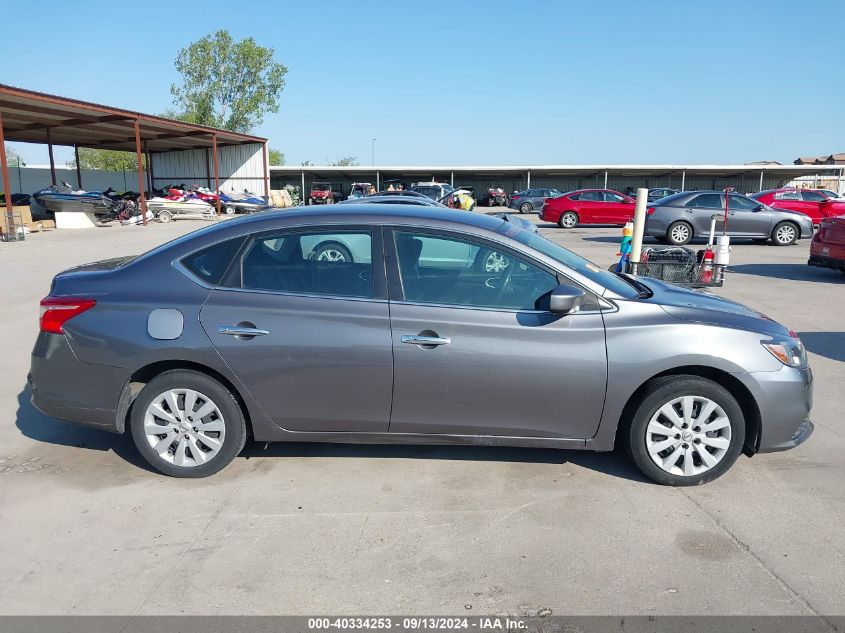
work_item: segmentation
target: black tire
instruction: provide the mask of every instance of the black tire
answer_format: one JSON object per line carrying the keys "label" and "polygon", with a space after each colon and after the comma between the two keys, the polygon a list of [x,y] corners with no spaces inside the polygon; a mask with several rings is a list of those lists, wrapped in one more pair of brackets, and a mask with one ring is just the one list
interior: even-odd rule
{"label": "black tire", "polygon": [[789,246],[795,243],[800,238],[800,230],[798,226],[792,222],[786,221],[780,221],[773,229],[771,235],[771,243],[776,246]]}
{"label": "black tire", "polygon": [[693,237],[693,228],[688,222],[681,220],[671,223],[667,229],[666,236],[666,241],[670,244],[676,246],[681,246],[685,245],[691,241]]}
{"label": "black tire", "polygon": [[[183,478],[200,478],[215,474],[231,462],[243,449],[247,435],[246,425],[243,413],[237,399],[226,387],[216,380],[202,373],[190,370],[178,369],[164,372],[145,385],[132,405],[130,420],[130,429],[135,444],[143,458],[156,470],[166,475]],[[225,428],[224,438],[219,452],[205,463],[189,466],[179,466],[167,461],[158,454],[150,444],[144,429],[145,415],[149,406],[163,393],[173,389],[192,389],[207,397],[215,404],[222,415]],[[174,438],[178,437],[178,432],[174,432]]]}
{"label": "black tire", "polygon": [[[745,422],[742,409],[729,391],[716,382],[695,375],[681,375],[656,379],[648,385],[630,419],[624,422],[619,436],[633,462],[646,477],[662,485],[683,486],[699,485],[714,480],[726,472],[735,462],[742,450],[745,438]],[[666,404],[677,398],[690,395],[707,398],[721,407],[729,421],[730,437],[728,448],[715,465],[701,473],[687,476],[670,473],[658,466],[648,451],[646,440],[647,429],[652,417]],[[701,462],[699,455],[692,459]],[[679,459],[686,459],[682,453]],[[675,454],[673,449],[668,456]]]}
{"label": "black tire", "polygon": [[561,228],[568,229],[574,228],[578,225],[579,219],[578,215],[572,211],[566,211],[559,217],[558,224]]}
{"label": "black tire", "polygon": [[[341,243],[333,242],[322,242],[316,246],[312,252],[312,259],[316,260],[325,259],[330,256],[329,261],[353,263],[354,259],[348,248]],[[338,255],[343,258],[336,258],[335,255]]]}
{"label": "black tire", "polygon": [[520,213],[528,213],[533,212],[533,205],[529,202],[525,202],[520,205],[519,210]]}
{"label": "black tire", "polygon": [[168,223],[173,220],[173,216],[171,212],[166,210],[162,210],[158,216],[158,220],[163,223]]}

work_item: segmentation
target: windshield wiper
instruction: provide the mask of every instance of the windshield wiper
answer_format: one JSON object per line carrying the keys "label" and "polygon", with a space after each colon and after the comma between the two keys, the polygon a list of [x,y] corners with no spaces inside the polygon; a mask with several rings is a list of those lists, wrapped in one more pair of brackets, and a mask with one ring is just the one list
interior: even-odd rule
{"label": "windshield wiper", "polygon": [[637,298],[647,298],[653,296],[654,292],[644,284],[632,277],[630,277],[626,274],[612,271],[616,275],[628,283],[637,290]]}

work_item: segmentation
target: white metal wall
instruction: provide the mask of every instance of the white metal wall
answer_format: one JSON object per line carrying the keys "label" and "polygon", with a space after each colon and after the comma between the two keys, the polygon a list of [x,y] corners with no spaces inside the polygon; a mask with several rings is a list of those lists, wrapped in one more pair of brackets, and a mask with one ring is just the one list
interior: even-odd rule
{"label": "white metal wall", "polygon": [[[214,171],[212,151],[208,148],[180,151],[153,153],[151,158],[154,187],[159,188],[168,184],[184,184],[189,187],[195,184],[214,189]],[[218,147],[220,187],[224,191],[241,191],[245,189],[260,195],[264,195],[264,165],[262,147],[260,143],[242,145]]]}

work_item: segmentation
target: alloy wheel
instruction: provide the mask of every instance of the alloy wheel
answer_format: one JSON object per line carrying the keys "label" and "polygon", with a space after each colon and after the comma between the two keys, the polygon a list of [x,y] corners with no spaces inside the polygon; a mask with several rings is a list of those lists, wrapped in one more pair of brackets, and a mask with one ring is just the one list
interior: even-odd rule
{"label": "alloy wheel", "polygon": [[646,428],[646,446],[648,454],[657,466],[667,473],[682,476],[693,476],[702,474],[717,465],[726,454],[731,444],[731,423],[723,408],[711,399],[701,396],[685,395],[666,402],[652,416]]}
{"label": "alloy wheel", "polygon": [[568,212],[562,215],[560,220],[562,228],[572,228],[576,226],[577,222],[577,217],[574,213]]}
{"label": "alloy wheel", "polygon": [[346,262],[346,255],[339,250],[334,248],[328,247],[321,250],[317,257],[317,261]]}
{"label": "alloy wheel", "polygon": [[684,224],[678,224],[672,228],[671,235],[672,241],[676,243],[686,243],[690,238],[690,231],[688,226]]}
{"label": "alloy wheel", "polygon": [[192,467],[207,463],[218,454],[225,440],[225,422],[219,407],[209,398],[196,390],[179,388],[169,390],[155,397],[145,411],[144,432],[147,442],[162,460],[176,466]]}
{"label": "alloy wheel", "polygon": [[785,224],[778,228],[775,234],[776,241],[781,244],[790,244],[794,242],[796,238],[796,231],[793,225]]}

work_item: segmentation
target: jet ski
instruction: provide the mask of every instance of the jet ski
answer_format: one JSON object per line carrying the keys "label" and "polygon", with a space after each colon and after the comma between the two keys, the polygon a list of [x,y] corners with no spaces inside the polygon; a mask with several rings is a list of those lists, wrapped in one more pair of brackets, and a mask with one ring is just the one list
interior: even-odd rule
{"label": "jet ski", "polygon": [[194,191],[171,188],[167,192],[165,196],[157,196],[147,201],[147,208],[162,222],[170,222],[176,216],[206,219],[214,218],[214,206],[201,199]]}
{"label": "jet ski", "polygon": [[44,208],[48,213],[65,212],[85,212],[92,213],[98,216],[110,214],[115,204],[114,200],[98,191],[74,190],[66,181],[61,184],[48,187],[31,195],[32,201]]}
{"label": "jet ski", "polygon": [[219,197],[224,210],[226,214],[245,213],[250,213],[271,208],[266,199],[257,195],[244,190],[244,193],[228,193],[220,192]]}

